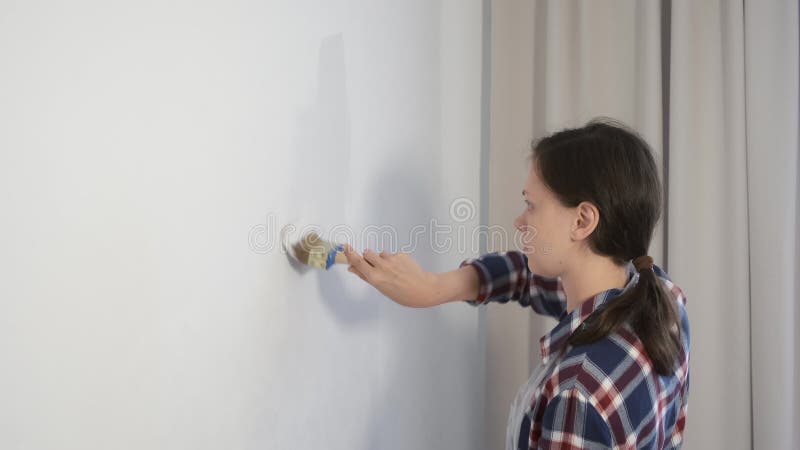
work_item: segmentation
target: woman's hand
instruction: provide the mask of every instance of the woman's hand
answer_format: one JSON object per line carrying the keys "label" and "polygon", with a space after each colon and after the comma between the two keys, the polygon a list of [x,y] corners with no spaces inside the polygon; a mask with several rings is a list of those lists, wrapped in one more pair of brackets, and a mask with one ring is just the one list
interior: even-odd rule
{"label": "woman's hand", "polygon": [[442,294],[439,282],[438,274],[424,271],[418,263],[407,253],[394,253],[386,252],[376,253],[368,249],[364,251],[363,257],[353,250],[349,245],[345,244],[344,252],[351,266],[347,269],[373,286],[387,297],[402,305],[412,307],[429,307],[443,303],[442,299],[437,298]]}

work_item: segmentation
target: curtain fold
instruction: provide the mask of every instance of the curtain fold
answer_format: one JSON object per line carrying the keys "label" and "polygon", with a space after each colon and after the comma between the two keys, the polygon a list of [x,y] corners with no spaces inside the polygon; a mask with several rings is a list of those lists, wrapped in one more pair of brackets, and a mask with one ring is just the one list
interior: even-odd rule
{"label": "curtain fold", "polygon": [[670,262],[669,272],[686,293],[692,335],[691,374],[685,445],[686,449],[746,449],[751,447],[750,360],[750,316],[748,222],[743,13],[742,2],[672,2],[669,119],[669,231],[667,251]]}
{"label": "curtain fold", "polygon": [[800,302],[797,279],[800,275],[797,250],[800,231],[798,224],[798,67],[798,5],[796,1],[746,1],[744,7],[746,125],[748,166],[747,177],[749,211],[751,336],[753,444],[755,449],[797,448],[800,437],[800,411],[798,407],[798,363],[800,348],[798,313]]}
{"label": "curtain fold", "polygon": [[[614,116],[639,130],[662,162],[667,199],[664,220],[656,230],[650,253],[686,292],[692,332],[690,401],[684,449],[794,449],[800,441],[800,331],[800,271],[798,251],[800,244],[799,140],[798,5],[796,1],[607,1],[505,0],[492,2],[492,53],[516,56],[492,61],[492,91],[505,93],[492,104],[492,134],[540,136],[565,127],[581,125],[594,116]],[[495,145],[500,139],[493,137],[491,153],[492,174],[502,174],[519,164],[519,148]],[[493,194],[490,222],[501,223],[514,210]],[[531,321],[529,338],[535,341],[553,324],[538,319]],[[506,417],[491,418],[489,436],[501,436]],[[516,373],[504,379],[524,382],[529,373]],[[532,351],[525,356],[534,368],[539,355]],[[489,386],[489,404],[501,388]],[[499,117],[513,117],[513,122],[496,123]],[[500,332],[489,339],[504,340]]]}
{"label": "curtain fold", "polygon": [[686,448],[794,448],[798,439],[797,376],[798,337],[797,245],[798,159],[798,14],[796,2],[681,2],[672,3],[669,180],[669,241],[670,272],[687,289],[693,334],[692,381]]}

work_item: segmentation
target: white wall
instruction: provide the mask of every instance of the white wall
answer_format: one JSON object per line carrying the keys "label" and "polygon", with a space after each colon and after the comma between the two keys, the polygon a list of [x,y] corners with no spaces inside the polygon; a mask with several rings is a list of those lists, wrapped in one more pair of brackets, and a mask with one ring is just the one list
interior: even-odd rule
{"label": "white wall", "polygon": [[[429,226],[432,219],[473,229],[479,217],[457,223],[448,214],[455,198],[479,199],[481,115],[481,1],[452,0],[400,2],[297,0],[254,2],[212,0],[203,2],[32,2],[0,4],[0,268],[0,449],[279,449],[323,447],[329,449],[484,449],[485,347],[482,312],[463,303],[422,310],[399,307],[340,266],[325,272],[293,266],[276,246],[278,228],[299,217],[326,230],[339,223],[352,227],[354,247],[398,251],[414,225]],[[436,251],[425,238],[411,251],[426,270],[450,270],[475,249]],[[358,240],[369,225],[392,225],[398,234],[394,244]]]}

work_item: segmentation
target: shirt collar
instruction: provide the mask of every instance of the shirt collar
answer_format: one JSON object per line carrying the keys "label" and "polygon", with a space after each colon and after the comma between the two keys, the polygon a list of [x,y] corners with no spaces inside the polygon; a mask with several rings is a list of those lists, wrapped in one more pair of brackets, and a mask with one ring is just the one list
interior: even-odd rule
{"label": "shirt collar", "polygon": [[557,325],[540,339],[540,346],[542,362],[546,364],[552,355],[562,349],[574,331],[580,327],[587,318],[601,306],[627,290],[638,282],[639,275],[630,261],[627,266],[628,280],[623,289],[612,289],[601,292],[588,299],[582,303],[570,313],[566,313],[566,308],[560,317]]}

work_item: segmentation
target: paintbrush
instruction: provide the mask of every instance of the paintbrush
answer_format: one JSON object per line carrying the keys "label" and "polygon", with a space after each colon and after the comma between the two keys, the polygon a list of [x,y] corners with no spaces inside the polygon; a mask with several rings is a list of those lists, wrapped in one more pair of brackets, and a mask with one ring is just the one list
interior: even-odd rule
{"label": "paintbrush", "polygon": [[317,233],[312,231],[305,235],[296,242],[292,243],[284,242],[284,248],[290,256],[299,262],[309,266],[327,270],[334,264],[338,263],[343,264],[349,264],[348,260],[344,253],[344,245],[332,243],[321,238]]}

